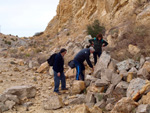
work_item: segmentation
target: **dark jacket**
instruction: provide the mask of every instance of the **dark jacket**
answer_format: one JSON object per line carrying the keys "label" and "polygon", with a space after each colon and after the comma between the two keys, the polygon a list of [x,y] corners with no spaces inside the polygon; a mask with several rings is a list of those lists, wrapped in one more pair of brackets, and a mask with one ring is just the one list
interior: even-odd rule
{"label": "dark jacket", "polygon": [[61,54],[62,53],[59,53],[55,56],[55,60],[53,66],[53,70],[58,73],[59,72],[63,72],[64,70],[64,66],[63,68],[64,64],[64,60]]}
{"label": "dark jacket", "polygon": [[89,58],[90,56],[90,49],[88,48],[84,49],[83,49],[75,56],[74,60],[79,61],[77,62],[82,63],[86,60],[88,64],[92,69],[93,67],[93,66]]}
{"label": "dark jacket", "polygon": [[94,44],[95,53],[96,52],[102,52],[102,47],[104,43],[104,46],[107,46],[108,44],[105,40],[101,39],[101,40],[96,39],[98,38],[94,38],[89,40],[90,44]]}

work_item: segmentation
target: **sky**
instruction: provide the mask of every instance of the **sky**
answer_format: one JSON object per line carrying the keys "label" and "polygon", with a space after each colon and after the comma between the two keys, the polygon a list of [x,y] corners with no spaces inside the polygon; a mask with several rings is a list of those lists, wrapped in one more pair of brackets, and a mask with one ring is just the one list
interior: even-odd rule
{"label": "sky", "polygon": [[0,0],[0,33],[7,34],[17,35],[20,37],[26,37],[33,36],[35,33],[44,31],[50,21],[56,14],[57,5],[59,4],[59,0]]}

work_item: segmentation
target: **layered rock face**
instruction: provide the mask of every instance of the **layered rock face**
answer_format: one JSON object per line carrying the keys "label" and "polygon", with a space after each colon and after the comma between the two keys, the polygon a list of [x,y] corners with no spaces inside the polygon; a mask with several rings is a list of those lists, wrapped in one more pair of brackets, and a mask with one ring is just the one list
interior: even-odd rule
{"label": "layered rock face", "polygon": [[97,19],[99,20],[102,25],[103,25],[108,29],[121,25],[133,23],[137,25],[146,25],[146,26],[150,25],[150,9],[150,5],[148,0],[101,0],[60,0],[59,4],[57,7],[57,14],[49,23],[44,33],[47,35],[51,34],[50,35],[52,36],[66,28],[70,28],[72,33],[74,33],[74,31],[79,31],[83,29],[85,29],[86,25],[90,24],[92,22]]}

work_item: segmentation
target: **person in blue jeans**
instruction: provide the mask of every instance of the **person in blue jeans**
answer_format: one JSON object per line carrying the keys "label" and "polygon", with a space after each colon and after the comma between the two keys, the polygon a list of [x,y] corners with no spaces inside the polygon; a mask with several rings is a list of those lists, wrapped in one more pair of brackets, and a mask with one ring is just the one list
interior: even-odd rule
{"label": "person in blue jeans", "polygon": [[67,51],[67,50],[63,48],[64,49],[61,49],[59,53],[55,56],[54,65],[53,63],[54,77],[54,84],[55,82],[54,92],[58,93],[56,94],[61,94],[59,91],[59,86],[61,80],[61,90],[67,90],[66,85],[66,79],[64,73],[64,66],[63,68],[64,64],[64,58],[63,58],[65,55]]}
{"label": "person in blue jeans", "polygon": [[84,64],[83,64],[85,60],[86,60],[86,61],[88,64],[93,70],[94,72],[94,68],[90,60],[90,53],[93,53],[95,51],[93,47],[88,48],[84,49],[83,49],[75,56],[74,61],[76,69],[76,80],[83,80],[84,82],[84,74],[85,68]]}
{"label": "person in blue jeans", "polygon": [[97,62],[97,56],[100,57],[102,52],[102,47],[109,45],[108,44],[104,39],[103,41],[103,36],[100,32],[95,38],[89,40],[90,43],[93,47],[94,45],[95,52],[93,53],[94,61],[95,66]]}

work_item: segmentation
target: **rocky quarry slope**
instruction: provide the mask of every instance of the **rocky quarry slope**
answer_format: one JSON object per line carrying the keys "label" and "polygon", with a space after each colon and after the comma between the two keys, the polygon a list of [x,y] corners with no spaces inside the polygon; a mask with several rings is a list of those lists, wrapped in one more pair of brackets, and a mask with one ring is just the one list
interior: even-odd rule
{"label": "rocky quarry slope", "polygon": [[[149,44],[150,10],[150,4],[149,0],[87,0],[60,0],[57,10],[57,14],[49,23],[45,31],[39,35],[28,38],[21,38],[14,36],[0,34],[0,90],[0,113],[67,113],[150,113],[150,104],[149,100],[150,92],[150,56],[149,51],[150,47]],[[86,31],[87,25],[92,24],[94,20],[99,20],[100,24],[105,27],[106,31],[104,37],[109,43],[108,47],[103,48],[103,52],[96,65],[93,73],[86,63],[85,81],[75,81],[75,69],[70,69],[67,64],[78,52],[89,44],[88,40],[92,38]],[[62,95],[58,95],[53,92],[54,84],[52,67],[49,67],[46,61],[49,56],[55,52],[58,52],[63,47],[67,49],[67,53],[65,57],[65,72],[68,90],[69,91],[61,91]],[[93,62],[93,56],[91,55],[92,64]]]}

